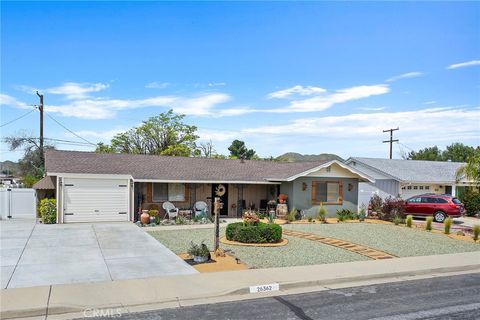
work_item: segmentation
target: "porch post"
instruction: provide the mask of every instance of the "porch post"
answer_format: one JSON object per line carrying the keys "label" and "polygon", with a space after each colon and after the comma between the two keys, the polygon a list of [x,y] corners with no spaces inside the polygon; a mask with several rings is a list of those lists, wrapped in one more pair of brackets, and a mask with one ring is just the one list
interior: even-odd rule
{"label": "porch post", "polygon": [[456,185],[453,185],[451,186],[452,188],[451,196],[454,197],[456,196]]}

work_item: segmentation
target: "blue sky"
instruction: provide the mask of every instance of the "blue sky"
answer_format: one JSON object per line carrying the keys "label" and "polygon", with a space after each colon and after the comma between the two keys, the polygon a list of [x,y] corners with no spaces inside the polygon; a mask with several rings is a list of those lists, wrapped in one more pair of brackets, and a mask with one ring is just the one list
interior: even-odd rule
{"label": "blue sky", "polygon": [[[279,155],[288,151],[312,154],[327,152],[345,156],[388,157],[388,146],[380,142],[388,137],[381,130],[399,126],[401,131],[394,133],[401,142],[394,147],[394,156],[398,158],[402,151],[436,145],[442,147],[457,141],[472,145],[480,145],[480,3],[404,3],[372,2],[364,3],[206,2],[181,3],[171,2],[67,2],[1,2],[1,124],[6,123],[28,112],[38,101],[34,90],[43,91],[48,114],[81,137],[92,142],[107,141],[116,133],[138,125],[141,121],[171,108],[186,115],[186,122],[198,126],[202,141],[211,139],[218,153],[228,154],[227,148],[233,139],[242,139],[262,156]],[[34,112],[0,129],[3,137],[22,131],[38,136],[38,113]],[[55,139],[82,141],[46,116],[44,136]],[[2,159],[16,159],[22,154],[10,151],[2,144]],[[56,144],[60,149],[93,150],[93,147]]]}

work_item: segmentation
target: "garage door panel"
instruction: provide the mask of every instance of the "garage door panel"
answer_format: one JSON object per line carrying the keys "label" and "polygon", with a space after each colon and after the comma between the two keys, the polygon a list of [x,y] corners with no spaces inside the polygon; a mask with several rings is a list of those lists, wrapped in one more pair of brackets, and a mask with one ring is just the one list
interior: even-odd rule
{"label": "garage door panel", "polygon": [[107,221],[124,221],[128,220],[128,202],[129,192],[128,185],[129,181],[124,179],[65,179],[64,186],[64,222],[84,222]]}

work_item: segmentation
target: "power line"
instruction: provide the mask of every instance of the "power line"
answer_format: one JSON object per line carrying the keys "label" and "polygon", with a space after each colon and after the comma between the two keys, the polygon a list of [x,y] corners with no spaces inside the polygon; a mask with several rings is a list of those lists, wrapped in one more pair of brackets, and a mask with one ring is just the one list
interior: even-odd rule
{"label": "power line", "polygon": [[21,119],[25,117],[36,110],[35,108],[31,110],[17,118],[14,119],[10,121],[0,125],[0,127],[3,127],[12,123]]}
{"label": "power line", "polygon": [[45,112],[46,115],[60,126],[75,136],[82,140],[91,145],[95,146],[97,145],[80,136],[76,133],[65,126],[58,121],[49,114],[50,113]]}
{"label": "power line", "polygon": [[[93,146],[89,143],[88,143],[77,141],[67,140],[51,138],[44,138],[44,140],[51,141],[55,142],[59,144],[65,144],[83,146]],[[39,140],[39,138],[33,137],[24,137],[21,139],[26,140]],[[7,140],[7,138],[2,138],[2,141],[6,142]]]}

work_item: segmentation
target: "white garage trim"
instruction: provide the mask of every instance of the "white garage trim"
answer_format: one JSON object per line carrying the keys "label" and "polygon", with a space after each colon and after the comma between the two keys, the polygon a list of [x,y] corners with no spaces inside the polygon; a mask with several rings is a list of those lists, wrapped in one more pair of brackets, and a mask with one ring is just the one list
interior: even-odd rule
{"label": "white garage trim", "polygon": [[81,222],[114,221],[131,221],[132,217],[132,181],[129,176],[95,175],[72,175],[64,176],[57,176],[57,199],[58,223]]}

